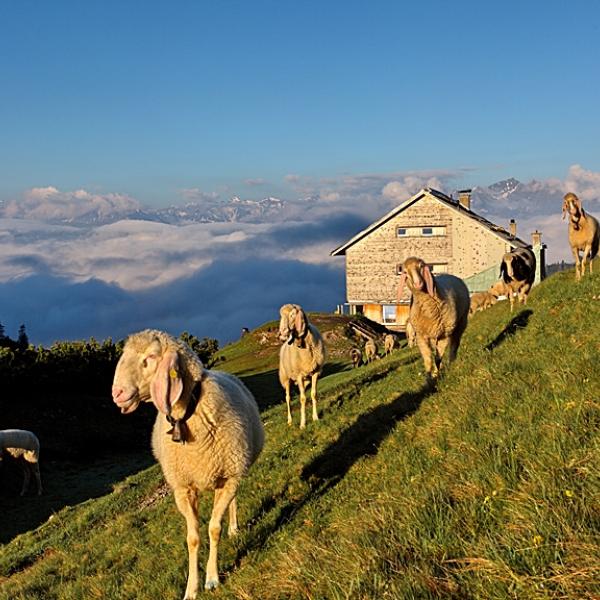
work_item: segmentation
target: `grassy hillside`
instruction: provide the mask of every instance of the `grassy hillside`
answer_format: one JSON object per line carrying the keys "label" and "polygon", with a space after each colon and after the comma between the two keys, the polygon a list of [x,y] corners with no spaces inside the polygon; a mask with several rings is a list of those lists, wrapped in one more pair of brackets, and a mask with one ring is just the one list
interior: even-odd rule
{"label": "grassy hillside", "polygon": [[[243,376],[261,404],[267,435],[266,449],[242,486],[238,502],[242,532],[234,540],[222,539],[220,563],[222,585],[213,598],[263,599],[480,598],[600,598],[600,300],[600,275],[575,284],[572,271],[556,274],[532,292],[529,306],[510,315],[505,302],[473,317],[456,363],[434,390],[425,388],[420,359],[414,350],[400,350],[391,357],[351,371],[342,350],[333,352],[333,362],[321,386],[321,421],[302,431],[286,426],[286,413],[276,376],[276,344],[271,323],[223,351],[224,361],[218,366]],[[172,599],[182,597],[186,574],[185,527],[155,465],[119,483],[111,494],[63,510],[38,529],[20,536],[0,549],[0,599]],[[324,317],[318,324],[328,330],[329,346],[345,345],[342,321]],[[205,532],[210,500],[207,494],[201,502],[200,513]],[[200,556],[206,560],[206,540]]]}

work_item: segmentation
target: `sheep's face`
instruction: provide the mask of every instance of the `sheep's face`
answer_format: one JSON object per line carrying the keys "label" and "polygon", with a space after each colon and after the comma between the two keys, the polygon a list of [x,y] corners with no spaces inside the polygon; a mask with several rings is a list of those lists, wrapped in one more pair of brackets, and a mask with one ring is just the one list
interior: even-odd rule
{"label": "sheep's face", "polygon": [[410,257],[404,261],[400,278],[399,286],[398,299],[401,300],[402,292],[405,282],[412,293],[416,291],[422,292],[426,291],[429,295],[433,296],[435,292],[435,288],[433,278],[430,270],[427,264],[421,259],[414,257]]}
{"label": "sheep's face", "polygon": [[279,336],[280,341],[292,344],[294,340],[299,340],[306,334],[306,317],[301,307],[297,305],[288,304],[281,307],[280,312]]}
{"label": "sheep's face", "polygon": [[564,195],[562,211],[563,220],[566,213],[569,213],[571,219],[577,221],[581,214],[582,209],[580,200],[575,194],[571,193],[568,193]]}
{"label": "sheep's face", "polygon": [[514,274],[513,259],[515,258],[513,254],[509,253],[508,253],[504,255],[502,260],[508,276],[511,280],[514,276]]}
{"label": "sheep's face", "polygon": [[116,367],[112,390],[113,400],[121,410],[122,413],[126,414],[134,411],[141,401],[151,401],[151,384],[157,373],[162,357],[162,349],[159,341],[155,338],[142,351],[126,344],[121,357]]}

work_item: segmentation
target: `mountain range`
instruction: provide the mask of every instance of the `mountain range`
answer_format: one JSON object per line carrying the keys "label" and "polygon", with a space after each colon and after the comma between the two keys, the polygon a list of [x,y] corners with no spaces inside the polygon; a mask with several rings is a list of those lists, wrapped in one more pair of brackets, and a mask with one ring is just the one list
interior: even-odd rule
{"label": "mountain range", "polygon": [[[268,223],[280,222],[293,215],[302,219],[303,209],[318,202],[319,198],[306,198],[295,200],[283,200],[272,196],[257,200],[245,199],[235,196],[225,201],[206,199],[177,206],[173,205],[165,208],[135,207],[127,206],[120,210],[117,205],[113,210],[100,210],[91,204],[89,211],[76,216],[55,214],[52,218],[39,219],[49,223],[85,227],[105,225],[122,220],[148,221],[174,225],[183,225],[193,223]],[[474,188],[472,194],[472,207],[474,211],[487,217],[503,219],[550,215],[560,210],[562,199],[562,190],[545,182],[532,181],[528,183],[523,183],[513,178],[509,178],[486,187],[480,186]],[[7,214],[5,205],[0,202],[0,217],[27,218],[26,211],[21,215]]]}

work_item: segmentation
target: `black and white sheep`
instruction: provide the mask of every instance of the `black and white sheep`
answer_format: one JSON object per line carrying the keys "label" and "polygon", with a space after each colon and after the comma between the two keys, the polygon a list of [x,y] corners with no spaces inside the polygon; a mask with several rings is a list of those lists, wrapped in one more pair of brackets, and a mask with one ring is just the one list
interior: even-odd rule
{"label": "black and white sheep", "polygon": [[536,259],[534,254],[530,248],[517,248],[508,253],[504,254],[500,267],[500,276],[506,285],[509,291],[508,296],[510,303],[510,309],[512,313],[516,295],[519,302],[526,305],[528,296],[534,283],[536,271]]}

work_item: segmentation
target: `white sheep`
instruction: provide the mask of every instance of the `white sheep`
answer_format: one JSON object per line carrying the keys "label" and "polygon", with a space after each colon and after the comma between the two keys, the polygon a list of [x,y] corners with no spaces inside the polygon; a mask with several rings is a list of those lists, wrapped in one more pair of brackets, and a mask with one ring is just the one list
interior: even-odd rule
{"label": "white sheep", "polygon": [[453,275],[443,274],[433,277],[429,268],[423,260],[415,257],[410,257],[404,261],[398,291],[398,303],[402,300],[404,285],[407,284],[412,294],[409,319],[416,336],[416,343],[423,358],[428,380],[438,377],[439,366],[444,356],[444,363],[454,361],[462,335],[467,325],[470,301],[468,289],[462,280]]}
{"label": "white sheep", "polygon": [[23,496],[29,486],[32,473],[36,479],[37,491],[38,496],[42,494],[42,488],[41,477],[39,468],[40,444],[36,435],[30,431],[18,429],[0,430],[0,461],[2,460],[4,452],[19,460],[23,470],[23,483],[20,496]]}
{"label": "white sheep", "polygon": [[280,350],[279,371],[279,380],[285,391],[288,415],[288,425],[292,425],[291,406],[291,383],[293,382],[298,386],[300,394],[301,411],[300,428],[305,428],[306,424],[305,408],[306,404],[306,387],[310,379],[311,385],[312,415],[313,422],[318,420],[317,405],[317,380],[321,373],[327,357],[326,347],[320,333],[316,327],[309,322],[304,311],[298,304],[284,304],[280,310],[279,338],[283,343]]}
{"label": "white sheep", "polygon": [[197,598],[199,530],[197,514],[199,493],[205,490],[214,490],[214,502],[209,525],[210,550],[206,568],[205,589],[212,589],[218,586],[217,552],[223,514],[229,509],[229,536],[237,532],[236,493],[240,482],[261,451],[264,443],[264,433],[257,406],[253,396],[239,379],[227,373],[205,370],[196,354],[184,343],[163,332],[146,330],[129,337],[116,368],[112,390],[113,400],[124,414],[133,412],[141,401],[152,401],[159,410],[152,434],[152,450],[162,468],[166,481],[173,490],[177,507],[186,520],[189,569],[185,600]]}
{"label": "white sheep", "polygon": [[[591,215],[584,210],[578,197],[573,193],[568,193],[564,195],[562,211],[562,217],[564,220],[566,214],[569,213],[569,227],[568,231],[569,243],[576,262],[575,272],[577,281],[585,274],[586,266],[586,262],[589,258],[590,274],[593,274],[593,259],[598,253],[600,242],[600,227],[598,221]],[[582,256],[580,259],[580,252],[582,252]]]}

